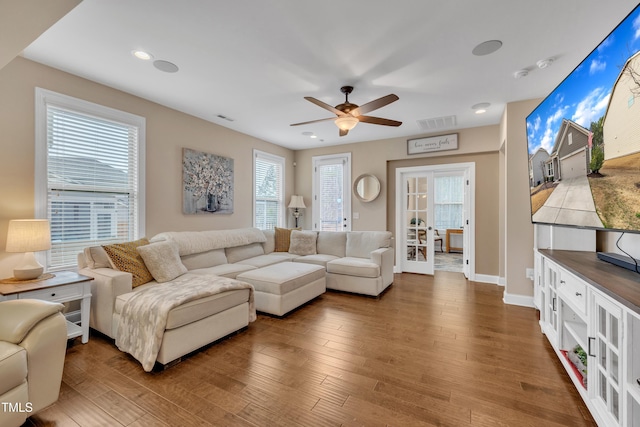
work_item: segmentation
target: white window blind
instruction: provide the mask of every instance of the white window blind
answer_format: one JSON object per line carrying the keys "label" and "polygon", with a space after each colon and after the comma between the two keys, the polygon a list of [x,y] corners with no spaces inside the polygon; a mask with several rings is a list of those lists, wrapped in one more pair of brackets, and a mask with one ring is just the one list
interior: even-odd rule
{"label": "white window blind", "polygon": [[463,226],[464,181],[464,176],[443,176],[434,178],[434,211],[435,217],[434,224],[436,229],[459,228]]}
{"label": "white window blind", "polygon": [[255,150],[254,155],[254,226],[263,230],[272,229],[275,227],[281,227],[283,223],[284,203],[284,158]]}
{"label": "white window blind", "polygon": [[47,269],[53,270],[72,267],[77,264],[77,254],[86,247],[133,240],[139,237],[142,231],[141,214],[143,210],[141,197],[140,126],[104,118],[56,104],[44,97],[46,149],[43,150],[46,168],[46,217],[50,220],[52,246],[47,261]]}

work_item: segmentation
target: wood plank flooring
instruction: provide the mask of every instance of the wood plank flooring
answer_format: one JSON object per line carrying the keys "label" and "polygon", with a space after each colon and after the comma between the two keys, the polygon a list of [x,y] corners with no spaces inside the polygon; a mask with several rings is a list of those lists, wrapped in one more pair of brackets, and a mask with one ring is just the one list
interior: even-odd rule
{"label": "wood plank flooring", "polygon": [[59,402],[30,418],[24,426],[446,426],[596,426],[539,327],[536,310],[503,304],[501,287],[465,281],[462,274],[438,271],[434,277],[408,274],[396,275],[394,284],[378,299],[330,291],[282,319],[261,315],[248,329],[198,352],[162,372],[145,373],[137,361],[116,349],[112,341],[96,333],[85,346],[77,339],[68,350]]}

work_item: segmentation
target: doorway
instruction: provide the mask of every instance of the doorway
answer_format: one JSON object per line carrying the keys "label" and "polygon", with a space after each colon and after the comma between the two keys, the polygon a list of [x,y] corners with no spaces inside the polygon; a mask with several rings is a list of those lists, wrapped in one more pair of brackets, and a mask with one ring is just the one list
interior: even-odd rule
{"label": "doorway", "polygon": [[[444,269],[445,258],[452,263],[462,263],[462,273],[471,280],[475,278],[474,253],[474,225],[475,163],[461,163],[457,164],[396,168],[396,271],[433,275],[437,265]],[[462,188],[455,187],[461,183]]]}
{"label": "doorway", "polygon": [[351,231],[351,153],[338,154],[323,156],[316,156],[312,157],[313,169],[312,198],[313,196],[312,213],[313,230],[326,231]]}

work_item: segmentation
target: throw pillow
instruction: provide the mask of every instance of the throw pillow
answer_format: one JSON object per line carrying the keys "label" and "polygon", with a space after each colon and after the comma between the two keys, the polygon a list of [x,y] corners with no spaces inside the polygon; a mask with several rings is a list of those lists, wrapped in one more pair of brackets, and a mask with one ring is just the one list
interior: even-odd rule
{"label": "throw pillow", "polygon": [[109,257],[110,261],[115,269],[122,271],[128,272],[132,274],[132,286],[136,287],[153,280],[153,277],[145,265],[143,260],[135,248],[149,244],[148,239],[143,238],[135,241],[117,244],[107,245],[103,246]]}
{"label": "throw pillow", "polygon": [[183,264],[180,259],[178,247],[171,243],[166,241],[159,242],[137,247],[137,251],[141,256],[146,266],[156,281],[160,283],[170,281],[187,272],[187,268]]}
{"label": "throw pillow", "polygon": [[302,231],[294,230],[291,232],[289,253],[302,256],[309,255],[313,255],[317,253],[316,248],[317,233],[314,231]]}
{"label": "throw pillow", "polygon": [[[290,236],[293,229],[289,229],[274,227],[275,235],[275,245],[274,252],[288,252],[290,244]],[[300,230],[298,227],[296,230]]]}

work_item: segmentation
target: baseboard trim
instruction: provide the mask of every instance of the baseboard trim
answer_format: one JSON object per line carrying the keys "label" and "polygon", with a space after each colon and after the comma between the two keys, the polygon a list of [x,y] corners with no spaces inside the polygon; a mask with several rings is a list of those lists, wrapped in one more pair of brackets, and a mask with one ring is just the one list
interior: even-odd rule
{"label": "baseboard trim", "polygon": [[499,277],[498,285],[503,287],[506,286],[506,278],[504,277]]}
{"label": "baseboard trim", "polygon": [[505,291],[503,294],[503,302],[506,304],[526,307],[535,308],[534,300],[534,296],[527,296],[514,294],[510,294]]}
{"label": "baseboard trim", "polygon": [[475,274],[473,281],[477,282],[493,284],[499,284],[499,280],[498,276],[479,274]]}

